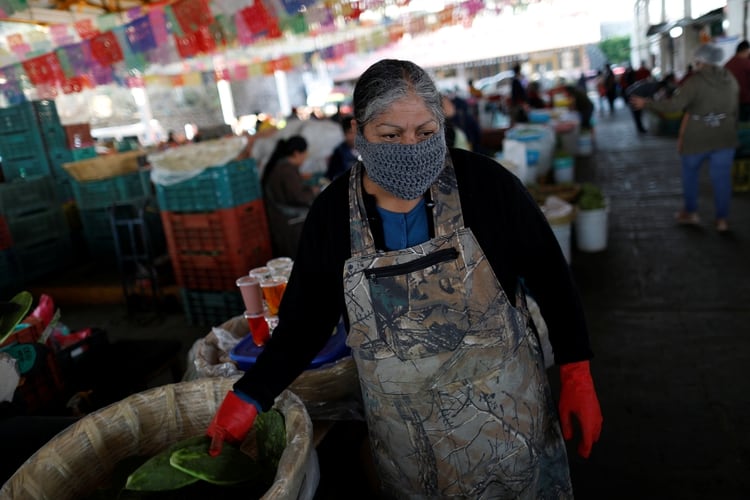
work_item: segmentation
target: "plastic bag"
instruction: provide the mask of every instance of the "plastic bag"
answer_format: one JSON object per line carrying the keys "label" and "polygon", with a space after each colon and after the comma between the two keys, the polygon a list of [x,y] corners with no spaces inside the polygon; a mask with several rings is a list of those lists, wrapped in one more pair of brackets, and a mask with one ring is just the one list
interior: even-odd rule
{"label": "plastic bag", "polygon": [[155,184],[163,186],[170,186],[190,179],[199,175],[207,168],[218,166],[222,166],[235,159],[244,152],[247,145],[247,138],[243,136],[237,136],[184,145],[148,155],[148,159],[151,166],[151,181]]}

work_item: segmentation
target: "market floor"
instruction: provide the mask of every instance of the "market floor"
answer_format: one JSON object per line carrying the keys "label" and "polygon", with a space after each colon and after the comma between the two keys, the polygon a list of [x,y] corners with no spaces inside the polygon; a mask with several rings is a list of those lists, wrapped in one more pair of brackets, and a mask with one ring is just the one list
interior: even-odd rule
{"label": "market floor", "polygon": [[[713,228],[713,202],[706,168],[702,173],[700,212],[704,225],[697,227],[676,226],[672,215],[681,207],[680,171],[674,138],[637,134],[629,112],[621,103],[613,115],[596,113],[595,153],[589,158],[577,158],[576,179],[598,183],[610,199],[608,249],[597,253],[582,253],[573,246],[571,266],[584,302],[595,352],[592,369],[604,417],[603,432],[589,460],[578,459],[573,447],[569,447],[576,499],[750,499],[750,433],[746,432],[750,416],[750,327],[750,192],[735,193],[730,218],[731,232],[719,235]],[[209,327],[189,326],[178,308],[160,315],[141,314],[129,316],[123,304],[107,304],[106,294],[117,296],[119,283],[115,270],[109,269],[104,280],[80,298],[57,287],[63,322],[74,328],[99,325],[112,339],[170,339],[181,341],[183,357],[195,341],[208,333]],[[94,275],[83,272],[75,279],[77,290],[84,290]],[[336,468],[321,468],[327,475]]]}

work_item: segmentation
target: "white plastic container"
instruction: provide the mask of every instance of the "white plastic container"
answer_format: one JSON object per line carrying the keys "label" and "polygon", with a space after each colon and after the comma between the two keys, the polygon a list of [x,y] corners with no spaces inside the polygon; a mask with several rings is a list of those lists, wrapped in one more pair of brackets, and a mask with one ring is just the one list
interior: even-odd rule
{"label": "white plastic container", "polygon": [[553,174],[554,182],[558,184],[574,182],[574,159],[570,156],[562,156],[560,157],[556,157],[553,161]]}
{"label": "white plastic container", "polygon": [[608,212],[607,208],[578,211],[575,220],[576,246],[580,251],[587,252],[597,252],[605,250],[607,246],[608,226]]}
{"label": "white plastic container", "polygon": [[533,124],[523,124],[514,126],[507,131],[505,137],[510,140],[517,141],[523,144],[526,150],[527,167],[536,167],[535,175],[544,176],[552,166],[552,157],[555,141],[555,133],[553,129],[547,125]]}
{"label": "white plastic container", "polygon": [[587,130],[588,131],[582,131],[579,133],[578,140],[577,154],[580,156],[590,156],[593,152],[593,137],[591,131]]}

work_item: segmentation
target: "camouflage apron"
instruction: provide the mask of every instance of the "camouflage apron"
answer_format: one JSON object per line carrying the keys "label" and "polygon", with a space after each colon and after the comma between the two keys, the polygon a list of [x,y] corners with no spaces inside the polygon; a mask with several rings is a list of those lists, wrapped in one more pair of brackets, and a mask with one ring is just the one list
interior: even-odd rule
{"label": "camouflage apron", "polygon": [[454,170],[449,158],[439,179],[431,188],[436,237],[424,243],[399,251],[377,252],[368,224],[361,189],[362,165],[356,163],[350,176],[350,217],[352,256],[345,264],[344,283],[347,307],[351,325],[347,341],[357,365],[376,468],[385,494],[399,498],[521,498],[525,499],[572,498],[567,459],[537,337],[530,325],[522,292],[513,308],[471,231],[464,227]]}

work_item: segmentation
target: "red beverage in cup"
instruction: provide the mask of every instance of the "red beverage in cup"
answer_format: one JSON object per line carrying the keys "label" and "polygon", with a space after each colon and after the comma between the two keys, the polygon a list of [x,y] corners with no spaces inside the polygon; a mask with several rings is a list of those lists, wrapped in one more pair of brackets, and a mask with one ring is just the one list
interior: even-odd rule
{"label": "red beverage in cup", "polygon": [[272,277],[261,282],[260,286],[270,315],[277,316],[280,303],[286,286],[287,280],[279,277]]}
{"label": "red beverage in cup", "polygon": [[259,347],[264,345],[270,338],[270,333],[269,326],[264,315],[265,314],[252,314],[245,310],[244,316],[248,323],[248,326],[254,342]]}

